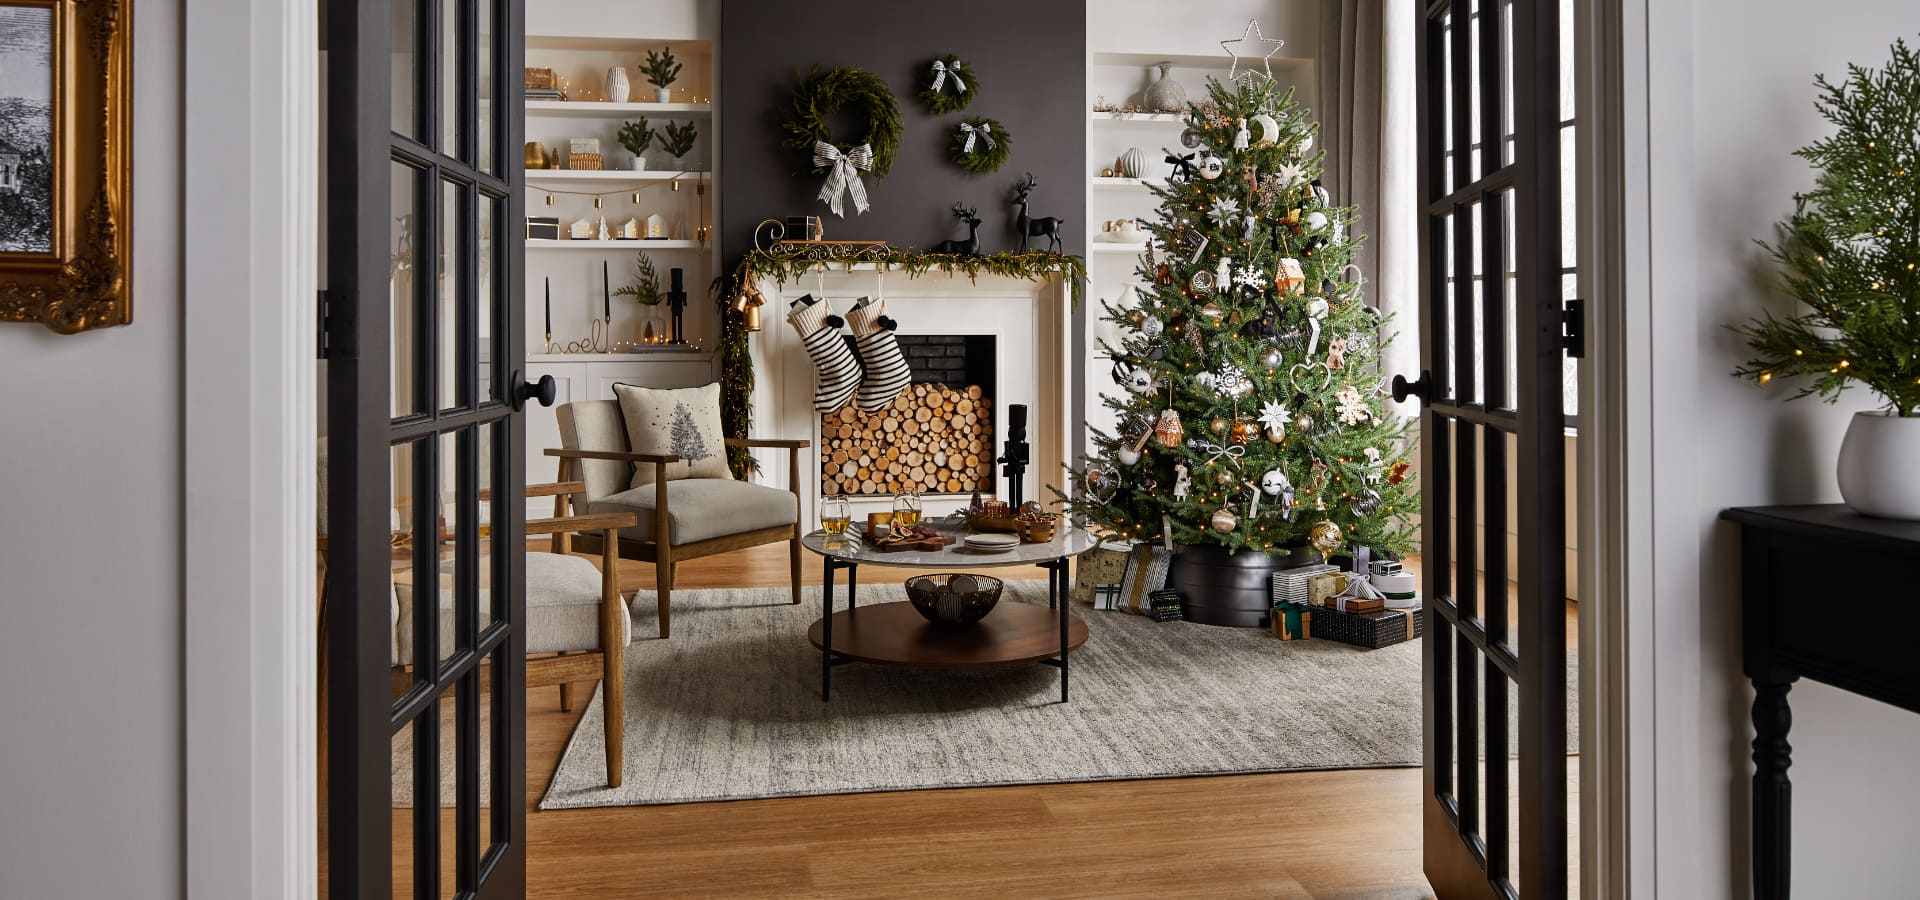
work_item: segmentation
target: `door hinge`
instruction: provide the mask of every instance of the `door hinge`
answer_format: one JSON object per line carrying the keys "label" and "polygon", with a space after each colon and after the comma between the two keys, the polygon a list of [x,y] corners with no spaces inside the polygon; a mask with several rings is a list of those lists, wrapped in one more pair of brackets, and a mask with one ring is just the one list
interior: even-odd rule
{"label": "door hinge", "polygon": [[329,343],[329,293],[323,289],[317,292],[317,315],[316,348],[317,359],[323,360],[328,359]]}
{"label": "door hinge", "polygon": [[1584,321],[1584,302],[1578,298],[1565,301],[1562,311],[1562,327],[1561,342],[1567,356],[1576,359],[1585,358],[1586,348]]}

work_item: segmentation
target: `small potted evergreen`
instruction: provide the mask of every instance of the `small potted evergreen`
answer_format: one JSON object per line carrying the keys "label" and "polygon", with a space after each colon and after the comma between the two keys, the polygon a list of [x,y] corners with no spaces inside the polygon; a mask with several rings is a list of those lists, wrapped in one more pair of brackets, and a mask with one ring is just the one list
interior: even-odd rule
{"label": "small potted evergreen", "polygon": [[1920,337],[1920,198],[1911,186],[1920,167],[1920,56],[1896,39],[1891,60],[1882,70],[1849,65],[1847,77],[1837,86],[1819,75],[1816,108],[1838,131],[1795,152],[1820,171],[1813,190],[1796,195],[1794,212],[1777,226],[1777,240],[1766,247],[1780,267],[1779,286],[1804,306],[1788,317],[1770,313],[1735,328],[1756,354],[1734,373],[1764,385],[1791,378],[1800,382],[1791,399],[1817,394],[1830,403],[1856,382],[1879,396],[1883,408],[1854,415],[1839,453],[1838,478],[1842,496],[1856,511],[1873,516],[1920,520]]}
{"label": "small potted evergreen", "polygon": [[643,117],[636,122],[626,122],[617,131],[616,138],[620,145],[633,155],[632,170],[642,172],[645,168],[644,152],[652,143],[655,133],[650,127],[647,119]]}
{"label": "small potted evergreen", "polygon": [[676,81],[683,65],[677,61],[670,47],[665,47],[657,53],[651,50],[647,51],[647,60],[641,68],[646,74],[649,82],[655,87],[656,102],[666,103],[671,101],[671,85]]}
{"label": "small potted evergreen", "polygon": [[684,156],[692,150],[697,136],[697,129],[694,122],[688,121],[678,125],[674,123],[668,123],[661,138],[661,148],[675,158],[675,167],[684,170],[685,166],[681,161]]}

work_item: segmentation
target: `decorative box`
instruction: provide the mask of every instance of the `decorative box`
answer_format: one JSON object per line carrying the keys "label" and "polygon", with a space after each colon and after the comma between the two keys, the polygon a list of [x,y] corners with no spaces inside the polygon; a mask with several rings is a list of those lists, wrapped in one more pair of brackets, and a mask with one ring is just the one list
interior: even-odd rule
{"label": "decorative box", "polygon": [[1367,574],[1374,576],[1402,574],[1403,570],[1402,564],[1398,561],[1383,559],[1371,561],[1368,566],[1369,570]]}
{"label": "decorative box", "polygon": [[1420,605],[1415,585],[1415,578],[1412,573],[1399,572],[1377,575],[1370,579],[1372,586],[1383,595],[1386,607],[1392,609],[1418,609]]}
{"label": "decorative box", "polygon": [[[1315,577],[1338,572],[1338,567],[1327,564],[1315,564],[1277,571],[1271,577],[1271,601],[1276,602],[1310,603],[1313,591],[1312,581]],[[1322,595],[1322,601],[1330,595]]]}
{"label": "decorative box", "polygon": [[571,152],[568,156],[568,169],[579,171],[598,171],[603,169],[602,156],[598,153]]}
{"label": "decorative box", "polygon": [[548,67],[525,67],[524,72],[524,85],[526,89],[547,90],[557,90],[558,82],[554,70]]}
{"label": "decorative box", "polygon": [[1121,601],[1125,609],[1136,614],[1145,615],[1152,614],[1151,594],[1162,589],[1166,581],[1171,562],[1172,553],[1159,545],[1140,544],[1132,548],[1122,582]]}
{"label": "decorative box", "polygon": [[1422,634],[1421,615],[1417,610],[1386,610],[1362,613],[1349,612],[1343,613],[1331,608],[1315,609],[1315,637],[1376,649],[1412,640]]}
{"label": "decorative box", "polygon": [[601,151],[599,139],[595,138],[571,138],[569,142],[569,154],[588,154],[599,155]]}
{"label": "decorative box", "polygon": [[1378,598],[1362,598],[1342,594],[1327,601],[1325,606],[1339,612],[1348,613],[1375,612],[1386,608],[1385,600]]}
{"label": "decorative box", "polygon": [[1272,607],[1270,623],[1273,634],[1279,639],[1288,641],[1310,639],[1312,634],[1313,609],[1306,604],[1283,602],[1276,602]]}
{"label": "decorative box", "polygon": [[1170,589],[1160,589],[1150,593],[1150,615],[1156,622],[1179,621],[1184,618],[1181,597],[1177,591]]}
{"label": "decorative box", "polygon": [[1113,597],[1117,600],[1120,594],[1120,586],[1127,568],[1128,551],[1114,547],[1098,546],[1077,557],[1075,567],[1075,580],[1069,598],[1078,603],[1095,603],[1096,591],[1111,586]]}
{"label": "decorative box", "polygon": [[527,225],[526,238],[530,240],[558,240],[560,236],[559,218],[548,216],[527,216],[526,221]]}
{"label": "decorative box", "polygon": [[1091,588],[1091,602],[1094,609],[1103,611],[1126,610],[1120,603],[1121,593],[1121,586],[1115,583],[1098,585]]}

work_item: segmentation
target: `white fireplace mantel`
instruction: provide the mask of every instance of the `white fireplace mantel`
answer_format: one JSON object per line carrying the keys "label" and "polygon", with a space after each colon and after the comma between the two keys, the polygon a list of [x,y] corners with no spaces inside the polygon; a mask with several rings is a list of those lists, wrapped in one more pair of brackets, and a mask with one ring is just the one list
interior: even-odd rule
{"label": "white fireplace mantel", "polygon": [[[994,437],[996,455],[1005,443],[1006,409],[1013,404],[1027,405],[1031,460],[1024,480],[1026,499],[1049,500],[1048,486],[1063,486],[1071,435],[1071,285],[1060,275],[1034,279],[930,271],[913,278],[897,268],[884,273],[867,264],[813,271],[787,283],[765,276],[756,285],[767,299],[762,328],[749,339],[757,376],[751,398],[754,437],[806,439],[811,446],[800,455],[802,521],[812,527],[821,486],[819,466],[820,415],[811,407],[817,376],[800,338],[785,320],[790,303],[805,294],[827,298],[836,314],[844,314],[860,296],[884,297],[899,334],[991,335],[996,338]],[[785,453],[757,452],[762,467],[758,480],[784,489],[789,483]],[[857,515],[889,508],[889,496],[853,500]],[[960,499],[928,500],[927,512],[936,516],[963,505]],[[999,496],[1007,496],[1004,471],[997,482]]]}

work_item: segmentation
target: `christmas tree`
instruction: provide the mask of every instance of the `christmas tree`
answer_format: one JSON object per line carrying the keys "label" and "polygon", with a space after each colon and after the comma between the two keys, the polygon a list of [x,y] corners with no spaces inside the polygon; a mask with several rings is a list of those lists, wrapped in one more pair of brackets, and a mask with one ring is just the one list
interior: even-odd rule
{"label": "christmas tree", "polygon": [[687,462],[693,462],[706,458],[710,453],[690,410],[684,403],[677,403],[670,433],[670,449],[674,455]]}
{"label": "christmas tree", "polygon": [[1375,307],[1365,304],[1351,259],[1353,211],[1335,204],[1318,182],[1322,157],[1311,152],[1313,131],[1292,98],[1267,79],[1255,77],[1226,84],[1210,79],[1208,101],[1189,105],[1183,152],[1168,151],[1175,175],[1156,191],[1158,221],[1145,225],[1153,238],[1138,268],[1133,302],[1103,303],[1105,316],[1127,335],[1119,347],[1103,344],[1122,388],[1103,396],[1120,424],[1118,434],[1092,433],[1096,453],[1072,470],[1068,507],[1098,529],[1124,539],[1268,551],[1314,544],[1324,551],[1349,543],[1397,553],[1411,549],[1418,495],[1406,471],[1408,422],[1387,410],[1378,363],[1386,323]]}
{"label": "christmas tree", "polygon": [[1816,110],[1838,130],[1796,152],[1820,170],[1815,189],[1795,196],[1795,212],[1778,227],[1778,241],[1768,248],[1780,267],[1782,287],[1807,307],[1789,316],[1767,315],[1738,328],[1756,355],[1734,373],[1768,385],[1777,376],[1801,381],[1794,398],[1817,394],[1830,401],[1856,381],[1880,395],[1891,415],[1920,417],[1920,200],[1914,188],[1920,167],[1920,56],[1896,39],[1888,66],[1878,70],[1850,64],[1846,80],[1837,85],[1818,76]]}

